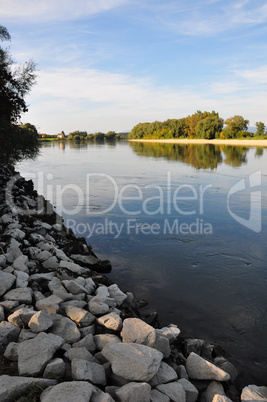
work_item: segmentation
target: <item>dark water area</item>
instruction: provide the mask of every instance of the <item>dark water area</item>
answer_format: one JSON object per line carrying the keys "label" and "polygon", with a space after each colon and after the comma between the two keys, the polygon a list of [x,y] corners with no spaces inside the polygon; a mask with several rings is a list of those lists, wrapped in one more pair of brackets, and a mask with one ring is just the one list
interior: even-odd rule
{"label": "dark water area", "polygon": [[17,169],[25,177],[34,181],[36,190],[52,202],[59,214],[63,215],[66,226],[72,228],[77,235],[85,237],[99,258],[110,260],[113,268],[109,277],[124,290],[132,291],[137,298],[147,299],[149,303],[145,311],[158,311],[161,326],[171,323],[179,325],[182,336],[208,339],[218,343],[233,356],[232,361],[240,372],[239,385],[243,386],[248,384],[267,385],[267,235],[267,148],[183,144],[137,143],[120,142],[111,144],[59,143],[44,143],[39,156],[34,161],[26,160],[17,165]]}

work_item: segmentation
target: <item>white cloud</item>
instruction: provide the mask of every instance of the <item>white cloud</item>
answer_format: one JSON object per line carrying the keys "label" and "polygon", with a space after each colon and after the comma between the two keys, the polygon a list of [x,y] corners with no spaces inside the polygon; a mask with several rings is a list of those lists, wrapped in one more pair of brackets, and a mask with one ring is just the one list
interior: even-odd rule
{"label": "white cloud", "polygon": [[39,1],[25,0],[0,0],[1,17],[19,20],[17,19],[25,20],[25,18],[38,22],[46,20],[58,21],[67,20],[72,20],[81,17],[93,15],[119,6],[127,2],[128,0],[72,0],[43,0]]}
{"label": "white cloud", "polygon": [[261,84],[259,85],[267,84],[267,65],[265,65],[257,68],[240,71],[238,71],[237,70],[236,75],[254,84]]}

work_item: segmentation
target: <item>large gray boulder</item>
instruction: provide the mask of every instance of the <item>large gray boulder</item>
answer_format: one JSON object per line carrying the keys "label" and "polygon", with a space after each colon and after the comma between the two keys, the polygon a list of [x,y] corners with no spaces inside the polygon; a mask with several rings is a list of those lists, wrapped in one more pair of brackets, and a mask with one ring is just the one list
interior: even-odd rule
{"label": "large gray boulder", "polygon": [[24,307],[15,311],[13,314],[9,315],[8,320],[10,322],[19,327],[24,328],[27,326],[31,318],[35,313],[35,311],[31,308]]}
{"label": "large gray boulder", "polygon": [[210,362],[204,359],[192,351],[186,361],[186,368],[189,378],[199,380],[209,380],[226,381],[230,380],[230,375],[216,366]]}
{"label": "large gray boulder", "polygon": [[103,326],[108,329],[115,331],[120,331],[122,327],[122,320],[119,315],[115,312],[111,312],[111,313],[105,315],[101,317],[97,320],[100,325]]}
{"label": "large gray boulder", "polygon": [[162,353],[154,349],[144,345],[129,343],[109,343],[102,349],[103,356],[111,363],[112,369],[115,374],[131,381],[149,381],[158,371],[163,357]]}
{"label": "large gray boulder", "polygon": [[127,299],[127,295],[120,290],[117,284],[113,284],[108,287],[108,290],[112,299],[113,297],[116,301],[118,307]]}
{"label": "large gray boulder", "polygon": [[19,374],[23,376],[37,376],[41,374],[46,365],[52,358],[55,352],[63,345],[64,341],[61,337],[53,334],[47,334],[43,332],[38,334],[35,338],[23,342],[19,344],[18,349],[18,364]]}
{"label": "large gray boulder", "polygon": [[196,402],[196,401],[198,398],[198,391],[194,385],[192,383],[185,379],[180,379],[176,382],[181,385],[182,385],[185,391],[186,395],[186,402]]}
{"label": "large gray boulder", "polygon": [[92,362],[82,359],[73,359],[71,363],[72,376],[74,380],[85,380],[97,385],[101,385],[105,386],[106,384],[106,377],[105,370],[103,366],[97,363]]}
{"label": "large gray boulder", "polygon": [[72,343],[76,342],[80,340],[81,336],[80,332],[76,325],[73,321],[66,317],[56,314],[53,319],[54,323],[50,330],[50,332],[61,337],[65,340],[66,343]]}
{"label": "large gray boulder", "polygon": [[32,389],[33,387],[38,386],[45,388],[56,384],[56,380],[45,379],[39,378],[33,378],[16,376],[2,375],[0,378],[0,400],[3,402],[9,402],[14,400],[18,398]]}
{"label": "large gray boulder", "polygon": [[0,272],[0,296],[2,296],[11,288],[14,283],[16,279],[17,278],[13,275],[12,274],[1,271]]}
{"label": "large gray boulder", "polygon": [[9,291],[4,295],[4,299],[7,300],[17,301],[21,304],[32,304],[32,298],[33,292],[31,288],[27,287],[25,288],[19,288],[13,289]]}
{"label": "large gray boulder", "polygon": [[150,402],[150,394],[151,388],[149,384],[143,382],[143,383],[130,382],[122,387],[115,391],[115,393],[119,401],[120,402]]}
{"label": "large gray boulder", "polygon": [[93,385],[87,382],[83,381],[72,381],[70,382],[63,382],[57,385],[47,389],[42,393],[40,398],[41,402],[49,402],[53,401],[58,402],[68,402],[72,401],[79,402],[89,402],[93,391]]}
{"label": "large gray boulder", "polygon": [[241,401],[247,402],[258,401],[267,401],[267,387],[265,386],[248,385],[247,387],[243,388],[241,396]]}
{"label": "large gray boulder", "polygon": [[161,362],[159,369],[157,373],[152,379],[150,382],[150,385],[154,387],[157,385],[166,383],[170,382],[175,381],[178,379],[178,376],[175,370],[165,362]]}
{"label": "large gray boulder", "polygon": [[7,345],[11,342],[16,342],[18,338],[20,331],[19,327],[11,323],[6,321],[2,321],[0,324],[0,354],[2,354],[5,352]]}
{"label": "large gray boulder", "polygon": [[154,346],[156,339],[156,332],[154,328],[146,323],[140,319],[136,318],[128,318],[123,321],[123,327],[121,333],[122,339],[124,343],[134,343],[146,345],[152,347]]}
{"label": "large gray boulder", "polygon": [[154,402],[170,402],[170,398],[165,394],[162,393],[156,389],[152,389],[150,395],[151,395],[151,399],[150,400]]}
{"label": "large gray boulder", "polygon": [[52,315],[46,310],[42,310],[33,314],[28,324],[29,327],[32,332],[36,333],[43,332],[50,328],[53,324],[53,322]]}
{"label": "large gray boulder", "polygon": [[77,307],[73,306],[66,306],[65,309],[66,315],[73,321],[77,324],[82,327],[85,327],[91,325],[95,320],[95,316],[82,308]]}

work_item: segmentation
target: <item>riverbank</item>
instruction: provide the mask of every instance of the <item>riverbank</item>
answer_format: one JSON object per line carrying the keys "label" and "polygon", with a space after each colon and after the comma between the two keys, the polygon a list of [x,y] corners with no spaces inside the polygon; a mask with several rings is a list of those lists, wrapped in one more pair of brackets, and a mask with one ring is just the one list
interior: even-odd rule
{"label": "riverbank", "polygon": [[250,139],[252,140],[238,139],[224,139],[226,140],[216,139],[211,140],[205,139],[152,139],[148,140],[144,139],[129,139],[129,141],[134,142],[159,142],[163,143],[182,144],[203,144],[222,145],[245,146],[250,146],[267,147],[267,139],[265,140],[256,140]]}
{"label": "riverbank", "polygon": [[41,401],[126,401],[171,401],[194,402],[200,399],[206,401],[228,401],[251,400],[257,400],[258,394],[266,398],[267,387],[248,387],[237,391],[236,384],[237,372],[226,353],[216,344],[200,339],[184,339],[175,323],[161,329],[157,321],[157,313],[144,317],[141,308],[146,302],[136,300],[131,292],[121,289],[102,273],[110,273],[111,267],[109,261],[100,261],[83,238],[78,238],[65,227],[61,217],[54,212],[52,205],[34,190],[32,181],[28,181],[16,174],[11,166],[2,166],[0,176],[0,232],[1,236],[0,275],[0,350],[1,356],[0,401],[16,400],[24,393],[29,394],[38,384]]}

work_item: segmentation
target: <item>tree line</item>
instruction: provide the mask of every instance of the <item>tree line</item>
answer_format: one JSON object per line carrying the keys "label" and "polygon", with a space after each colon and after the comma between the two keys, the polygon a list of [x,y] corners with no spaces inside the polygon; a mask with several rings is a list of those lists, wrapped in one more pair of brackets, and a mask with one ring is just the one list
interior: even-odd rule
{"label": "tree line", "polygon": [[[28,108],[24,98],[29,92],[35,82],[36,76],[35,72],[36,70],[35,63],[31,60],[25,63],[21,66],[17,66],[14,62],[7,48],[0,46],[0,157],[2,162],[8,161],[13,162],[27,156],[33,157],[38,151],[39,147],[38,140],[38,133],[35,126],[29,123],[22,125],[20,121],[21,114],[27,112]],[[11,38],[7,29],[0,24],[0,43],[5,41],[9,42]]]}
{"label": "tree line", "polygon": [[70,132],[66,139],[68,140],[81,141],[87,141],[85,140],[101,142],[108,141],[114,141],[128,138],[128,133],[122,132],[124,133],[117,133],[114,131],[110,131],[107,133],[98,132],[93,134],[87,133],[87,131],[82,131],[76,130],[78,131]]}
{"label": "tree line", "polygon": [[[157,121],[150,123],[147,122],[138,124],[134,126],[129,135],[129,139],[163,139],[184,138],[195,139],[193,138],[208,139],[213,139],[217,138],[228,139],[252,137],[256,134],[249,132],[248,131],[249,120],[244,119],[241,115],[236,115],[225,120],[219,116],[218,112],[197,111],[197,112],[184,118],[176,119],[169,119],[163,122]],[[266,135],[266,129],[263,122],[256,122],[257,130],[256,135],[261,136]]]}

